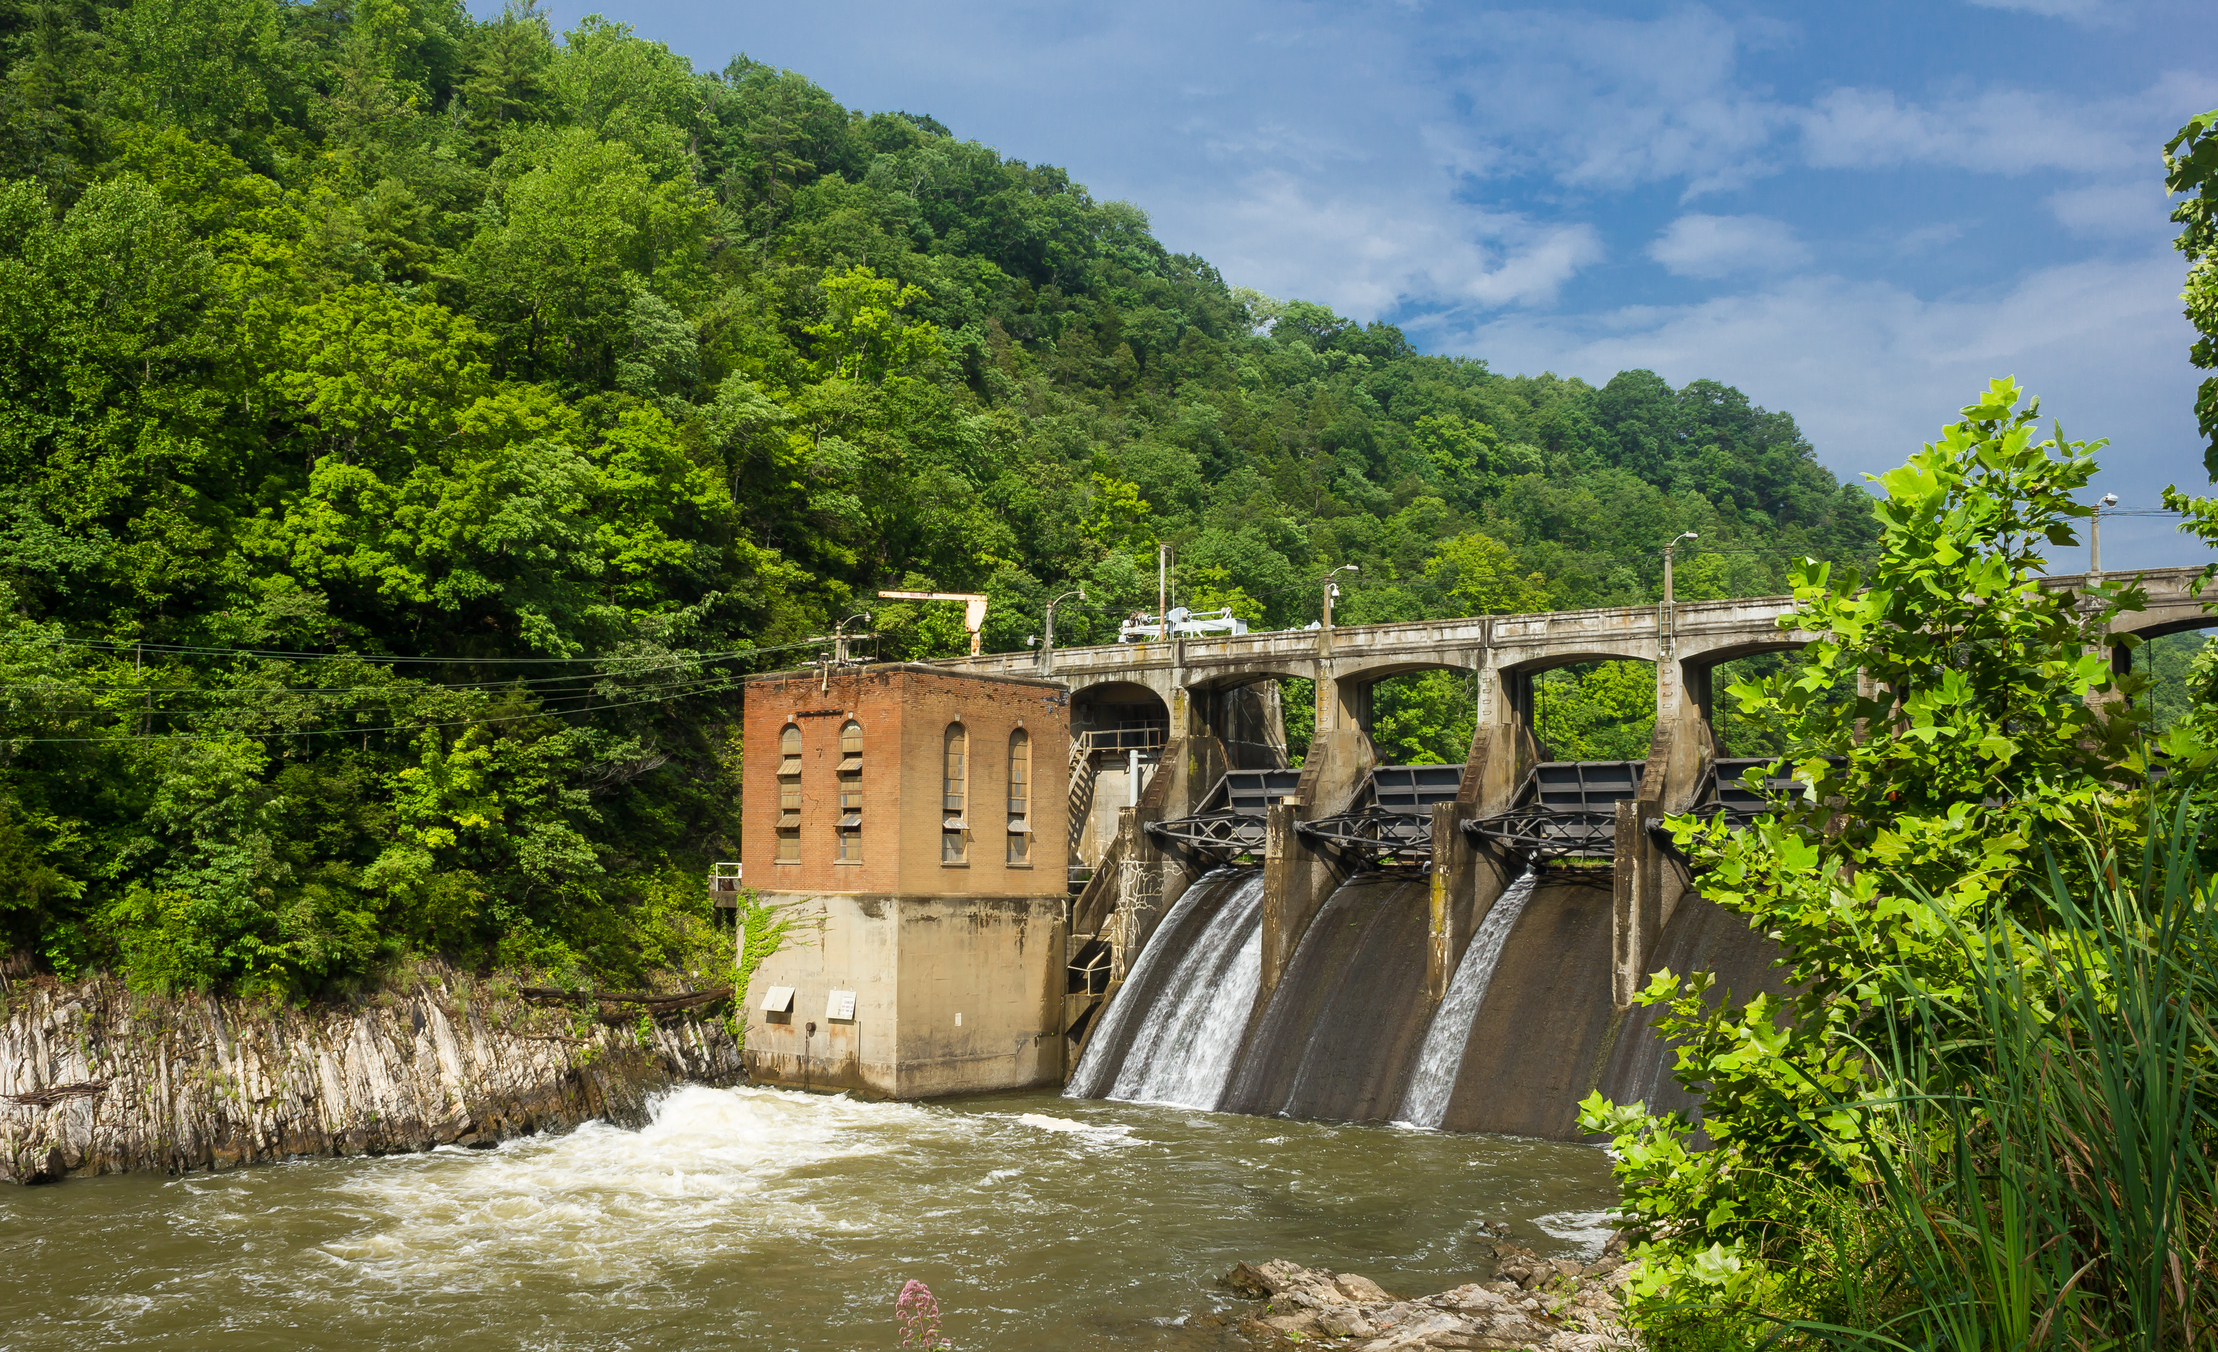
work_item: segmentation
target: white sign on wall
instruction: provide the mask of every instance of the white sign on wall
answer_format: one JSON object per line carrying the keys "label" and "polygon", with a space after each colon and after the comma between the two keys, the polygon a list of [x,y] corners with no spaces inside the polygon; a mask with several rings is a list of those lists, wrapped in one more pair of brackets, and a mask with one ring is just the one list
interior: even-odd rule
{"label": "white sign on wall", "polygon": [[855,991],[832,990],[828,997],[825,1017],[829,1020],[853,1020],[856,997]]}

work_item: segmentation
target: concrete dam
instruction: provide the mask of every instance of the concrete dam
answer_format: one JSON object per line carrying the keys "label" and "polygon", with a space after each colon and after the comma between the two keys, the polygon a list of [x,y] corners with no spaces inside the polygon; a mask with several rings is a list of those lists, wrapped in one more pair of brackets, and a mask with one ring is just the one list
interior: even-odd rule
{"label": "concrete dam", "polygon": [[[781,752],[747,759],[747,880],[810,937],[764,964],[769,996],[750,1000],[746,1057],[757,1078],[901,1096],[1060,1083],[1069,1096],[1166,1102],[1205,1110],[1568,1139],[1578,1136],[1577,1103],[1589,1094],[1699,1112],[1635,995],[1658,969],[1714,974],[1713,999],[1784,988],[1771,942],[1698,895],[1660,824],[1679,812],[1746,822],[1766,805],[1712,724],[1711,669],[1728,660],[1803,646],[1786,597],[1202,637],[880,667],[821,666],[749,682],[746,742]],[[1550,669],[1610,659],[1654,664],[1657,722],[1644,760],[1555,760],[1534,727],[1534,677]],[[1370,735],[1371,689],[1380,679],[1427,669],[1464,673],[1475,688],[1476,733],[1461,765],[1382,765]],[[2140,573],[2149,604],[2110,626],[2148,638],[2209,623],[2190,587],[2197,568]],[[1316,728],[1300,767],[1289,766],[1277,682],[1314,681]],[[866,724],[898,744],[874,760]],[[864,781],[883,762],[885,787]]]}
{"label": "concrete dam", "polygon": [[[1229,1112],[1549,1137],[1575,1136],[1578,1102],[1597,1088],[1612,1100],[1699,1111],[1671,1074],[1674,1059],[1641,1010],[1612,998],[1616,959],[1628,938],[1618,934],[1617,804],[1638,807],[1639,763],[1538,762],[1510,812],[1456,821],[1461,766],[1380,767],[1354,811],[1313,823],[1294,821],[1293,839],[1324,852],[1328,891],[1268,987],[1264,980],[1266,890],[1272,880],[1268,816],[1220,810],[1148,824],[1146,834],[1167,852],[1223,859],[1182,891],[1140,945],[1124,978],[1084,1005],[1068,1095],[1162,1102]],[[1744,922],[1681,887],[1647,957],[1647,970],[1710,971],[1736,997],[1783,990],[1772,945]],[[1754,761],[1714,761],[1705,808],[1738,818],[1761,805],[1736,779]],[[1435,892],[1446,893],[1449,927],[1468,930],[1452,965],[1436,958]],[[1268,788],[1273,772],[1230,771],[1216,796]],[[1494,895],[1460,905],[1441,880],[1458,872]],[[1627,852],[1654,871],[1671,867],[1651,836]],[[1432,848],[1433,807],[1461,838]]]}

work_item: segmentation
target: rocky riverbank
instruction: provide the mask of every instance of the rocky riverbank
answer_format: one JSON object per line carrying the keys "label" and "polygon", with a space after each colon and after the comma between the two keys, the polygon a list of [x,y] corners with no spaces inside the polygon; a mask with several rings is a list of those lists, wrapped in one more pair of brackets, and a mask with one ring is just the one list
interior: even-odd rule
{"label": "rocky riverbank", "polygon": [[312,1155],[400,1153],[447,1144],[486,1146],[533,1131],[562,1130],[597,1117],[625,1125],[643,1123],[652,1094],[679,1082],[729,1083],[744,1076],[737,1044],[716,1007],[537,1004],[511,986],[428,965],[401,984],[358,1002],[300,1010],[217,997],[133,995],[108,978],[75,983],[0,979],[0,1182],[43,1182],[67,1176],[139,1170],[183,1172]]}
{"label": "rocky riverbank", "polygon": [[1639,1338],[1623,1318],[1619,1292],[1632,1273],[1621,1259],[1622,1248],[1615,1240],[1599,1262],[1545,1259],[1517,1245],[1497,1243],[1494,1277],[1416,1299],[1397,1299],[1366,1277],[1308,1269],[1285,1260],[1236,1267],[1222,1280],[1239,1295],[1262,1302],[1261,1308],[1231,1321],[1252,1347],[1273,1352],[1324,1343],[1361,1352],[1412,1352],[1416,1349],[1532,1349],[1536,1352],[1605,1352],[1642,1347]]}

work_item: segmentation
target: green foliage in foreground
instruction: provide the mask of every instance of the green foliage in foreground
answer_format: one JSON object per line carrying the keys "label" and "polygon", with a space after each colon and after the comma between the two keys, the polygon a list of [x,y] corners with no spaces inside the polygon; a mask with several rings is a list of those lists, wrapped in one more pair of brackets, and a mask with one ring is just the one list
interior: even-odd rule
{"label": "green foliage in foreground", "polygon": [[[1132,204],[1097,201],[1060,169],[1008,160],[922,116],[847,110],[802,77],[741,57],[712,74],[620,25],[589,17],[560,38],[529,4],[480,21],[455,0],[340,5],[264,0],[0,5],[0,949],[30,948],[56,971],[113,963],[137,982],[306,994],[356,981],[407,949],[628,983],[709,924],[704,865],[737,856],[736,676],[806,658],[834,620],[873,607],[881,657],[947,654],[964,640],[953,608],[874,604],[880,586],[989,592],[988,645],[1020,649],[1047,597],[1084,582],[1094,603],[1060,612],[1063,642],[1099,641],[1155,597],[1154,543],[1178,545],[1177,600],[1283,626],[1314,619],[1325,570],[1357,561],[1339,618],[1358,622],[1656,599],[1660,543],[1699,530],[1677,576],[1683,597],[1778,591],[1788,557],[1860,557],[1875,535],[1867,496],[1822,469],[1793,421],[1723,384],[1625,372],[1601,387],[1418,353],[1396,328],[1231,288],[1205,260],[1166,251]],[[1399,756],[1460,760],[1470,702],[1431,676],[1379,691]]]}
{"label": "green foliage in foreground", "polygon": [[[2185,314],[2200,336],[2189,352],[2193,365],[2205,369],[2218,368],[2218,109],[2189,120],[2164,147],[2167,194],[2193,194],[2173,208],[2171,218],[2183,228],[2175,243],[2188,265],[2184,292]],[[2201,382],[2195,399],[2199,430],[2206,442],[2205,465],[2212,480],[2218,480],[2218,374]]]}
{"label": "green foliage in foreground", "polygon": [[[2098,445],[2042,441],[2013,384],[1999,380],[1936,442],[1881,479],[1882,555],[1868,573],[1810,565],[1797,576],[1795,625],[1820,634],[1800,673],[1733,688],[1742,711],[1791,728],[1794,793],[1744,833],[1675,821],[1705,895],[1780,942],[1795,996],[1711,1003],[1708,976],[1660,973],[1643,997],[1680,1042],[1678,1078],[1708,1092],[1700,1137],[1688,1122],[1590,1099],[1586,1125],[1614,1135],[1628,1212],[1651,1232],[1639,1297],[1658,1346],[1812,1345],[1953,1349],[2207,1345],[2218,1315],[2218,1273],[2208,1241],[2218,1217],[2218,1053],[2208,1016],[2218,992],[2218,910],[2200,873],[2215,722],[2208,704],[2151,743],[2138,675],[2114,679],[2100,625],[2142,599],[2128,586],[2077,599],[2040,590],[2037,541],[2066,546]],[[1881,685],[1879,698],[1828,703],[1819,697],[1834,672],[1861,670]],[[2149,758],[2160,744],[2170,774],[2152,781]]]}

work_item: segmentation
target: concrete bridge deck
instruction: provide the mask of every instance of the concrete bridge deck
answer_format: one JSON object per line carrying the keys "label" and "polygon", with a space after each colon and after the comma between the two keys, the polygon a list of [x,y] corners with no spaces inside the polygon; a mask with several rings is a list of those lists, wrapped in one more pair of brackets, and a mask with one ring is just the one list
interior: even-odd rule
{"label": "concrete bridge deck", "polygon": [[[1792,597],[1773,596],[1529,614],[1490,615],[1400,623],[1262,632],[1233,637],[1180,639],[943,659],[936,664],[964,672],[1055,679],[1077,691],[1111,681],[1143,685],[1169,702],[1174,689],[1209,690],[1282,676],[1360,685],[1405,672],[1442,669],[1530,675],[1556,667],[1599,660],[1630,660],[1706,667],[1752,654],[1798,648],[1815,636],[1779,625],[1795,609]],[[2138,579],[2148,592],[2147,609],[2118,616],[2110,631],[2151,636],[2212,624],[2203,602],[2190,591],[2200,566],[2055,576],[2041,583],[2048,590],[2083,591],[2092,580]]]}

